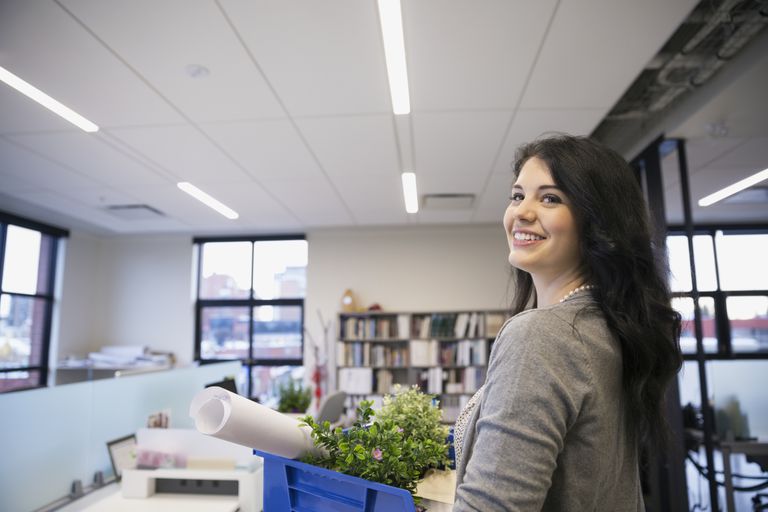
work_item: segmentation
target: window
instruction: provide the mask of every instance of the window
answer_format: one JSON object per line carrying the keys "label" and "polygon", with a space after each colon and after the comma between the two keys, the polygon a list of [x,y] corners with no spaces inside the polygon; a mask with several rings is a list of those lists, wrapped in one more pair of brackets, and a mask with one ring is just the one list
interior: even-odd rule
{"label": "window", "polygon": [[267,405],[276,406],[278,387],[289,379],[297,380],[303,378],[303,326],[308,248],[306,240],[297,236],[286,237],[221,239],[195,239],[198,262],[198,288],[196,306],[196,358],[203,363],[219,360],[233,359],[242,361],[243,369],[237,379],[240,392]]}
{"label": "window", "polygon": [[[768,353],[768,282],[762,261],[768,253],[768,233],[756,228],[750,230],[722,229],[700,229],[693,240],[698,289],[700,294],[699,305],[702,316],[703,340],[705,352],[719,355]],[[676,298],[672,304],[683,315],[683,330],[680,343],[685,354],[696,354],[690,262],[686,237],[673,232],[667,239],[671,275],[670,284]]]}
{"label": "window", "polygon": [[67,232],[0,212],[0,392],[44,386],[47,380],[54,284],[58,242]]}

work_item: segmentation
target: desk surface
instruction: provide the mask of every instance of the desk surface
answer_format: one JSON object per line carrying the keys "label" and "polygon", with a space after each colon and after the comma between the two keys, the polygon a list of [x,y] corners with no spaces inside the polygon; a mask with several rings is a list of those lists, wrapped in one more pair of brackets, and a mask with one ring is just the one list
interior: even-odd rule
{"label": "desk surface", "polygon": [[165,512],[179,510],[187,512],[234,512],[238,510],[238,496],[220,496],[177,494],[157,494],[147,498],[123,498],[119,484],[112,483],[85,496],[59,509],[58,512]]}
{"label": "desk surface", "polygon": [[137,498],[130,499],[123,496],[116,487],[116,491],[100,501],[82,509],[82,512],[165,512],[173,510],[182,510],[186,512],[236,512],[239,508],[237,496],[221,496],[174,494],[157,494],[145,499]]}

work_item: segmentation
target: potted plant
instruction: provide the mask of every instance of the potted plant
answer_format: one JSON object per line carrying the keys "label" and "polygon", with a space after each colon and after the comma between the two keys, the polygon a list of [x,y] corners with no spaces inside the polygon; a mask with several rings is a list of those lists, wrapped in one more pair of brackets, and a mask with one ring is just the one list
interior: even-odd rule
{"label": "potted plant", "polygon": [[[327,469],[404,489],[412,494],[417,505],[421,499],[414,495],[418,482],[429,468],[445,466],[449,463],[448,457],[447,430],[440,425],[441,412],[433,403],[433,397],[422,393],[415,387],[386,397],[384,407],[378,412],[374,412],[371,401],[362,401],[356,411],[356,419],[353,426],[343,431],[340,427],[331,430],[329,421],[319,425],[311,416],[306,416],[301,420],[311,428],[315,444],[325,449],[327,455],[308,455],[302,461]],[[370,421],[375,414],[376,420]]]}
{"label": "potted plant", "polygon": [[311,399],[311,389],[305,388],[299,381],[290,380],[285,384],[280,386],[279,391],[279,396],[278,411],[284,413],[288,412],[293,413],[304,413],[310,405]]}

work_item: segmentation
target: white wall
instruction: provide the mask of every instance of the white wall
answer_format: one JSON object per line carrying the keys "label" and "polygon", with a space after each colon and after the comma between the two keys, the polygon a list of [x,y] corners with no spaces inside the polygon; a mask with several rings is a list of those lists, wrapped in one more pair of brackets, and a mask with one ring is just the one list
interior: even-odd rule
{"label": "white wall", "polygon": [[192,291],[192,244],[190,236],[129,236],[93,238],[82,235],[72,235],[68,241],[62,293],[58,350],[60,358],[70,354],[82,356],[104,345],[142,344],[157,350],[174,352],[180,365],[193,360],[194,315]]}
{"label": "white wall", "polygon": [[[308,233],[309,251],[308,284],[304,319],[312,338],[320,342],[324,336],[317,312],[334,325],[329,342],[335,338],[335,319],[344,290],[349,287],[355,291],[363,307],[375,302],[389,310],[440,310],[504,308],[507,304],[508,253],[503,228],[499,225],[320,230]],[[173,351],[181,363],[192,361],[194,329],[192,258],[192,239],[187,236],[128,236],[95,238],[83,235],[74,235],[69,238],[62,293],[59,355],[83,355],[105,344],[146,344],[154,349]]]}
{"label": "white wall", "polygon": [[101,239],[93,236],[72,232],[65,242],[63,275],[61,279],[61,293],[58,305],[58,360],[69,355],[82,356],[98,347],[100,335],[97,331],[105,310],[105,291],[101,249]]}
{"label": "white wall", "polygon": [[[502,309],[508,306],[509,265],[507,261],[508,250],[503,229],[500,225],[423,227],[388,229],[325,230],[308,233],[309,257],[305,323],[312,337],[319,343],[323,342],[323,332],[318,313],[332,325],[325,346],[333,358],[337,326],[336,318],[344,290],[350,288],[355,292],[359,306],[366,307],[376,302],[389,311],[430,311],[472,309]],[[311,352],[307,343],[307,363],[312,364]],[[332,363],[329,368],[331,383],[335,382]]]}

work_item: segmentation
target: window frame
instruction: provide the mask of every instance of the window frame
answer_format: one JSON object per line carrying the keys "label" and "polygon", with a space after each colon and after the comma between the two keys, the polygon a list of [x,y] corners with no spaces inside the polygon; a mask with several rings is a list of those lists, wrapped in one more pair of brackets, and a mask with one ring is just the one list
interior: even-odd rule
{"label": "window frame", "polygon": [[[709,297],[713,299],[715,308],[714,313],[717,342],[717,352],[704,352],[703,357],[707,360],[753,360],[768,359],[768,352],[733,352],[731,325],[727,310],[727,301],[728,297],[768,296],[768,290],[760,289],[722,291],[720,280],[720,266],[715,239],[716,232],[720,231],[729,235],[737,235],[741,234],[750,235],[755,234],[768,235],[768,225],[734,225],[695,225],[691,236],[702,235],[707,235],[711,237],[715,264],[716,280],[716,289],[709,291],[697,290],[696,294],[701,298]],[[667,236],[688,236],[684,226],[670,225],[667,232]],[[695,301],[693,287],[690,291],[672,292],[672,298],[689,298]],[[692,361],[697,359],[697,354],[694,352],[682,354],[685,361]]]}
{"label": "window frame", "polygon": [[[254,367],[304,366],[305,336],[305,322],[304,307],[305,297],[295,298],[261,299],[254,298],[253,288],[254,244],[258,242],[273,241],[306,240],[306,236],[302,234],[278,235],[227,236],[221,237],[193,237],[197,266],[196,270],[194,326],[194,359],[202,365],[219,362],[223,359],[203,359],[201,354],[202,336],[202,315],[205,308],[218,307],[248,307],[249,315],[248,340],[248,358],[236,358],[230,359],[240,361],[243,367],[247,369],[247,396],[251,398],[253,391],[253,378],[252,371]],[[251,242],[251,259],[250,263],[251,275],[250,292],[248,298],[224,299],[200,298],[203,267],[202,263],[203,247],[205,243],[221,243],[224,242]],[[296,358],[269,359],[253,357],[254,309],[260,306],[291,306],[300,308],[300,333],[301,337],[300,356]]]}
{"label": "window frame", "polygon": [[[21,387],[5,390],[0,390],[0,394],[43,387],[47,387],[50,370],[50,357],[53,314],[56,300],[55,295],[56,271],[61,240],[69,236],[69,231],[61,228],[44,224],[0,210],[0,296],[6,295],[12,297],[29,298],[35,300],[42,300],[44,304],[40,364],[14,367],[0,368],[0,374],[20,371],[37,372],[39,376],[35,385]],[[50,249],[47,255],[47,263],[48,271],[45,277],[45,292],[36,291],[32,294],[13,292],[3,290],[3,278],[5,267],[5,250],[7,243],[8,225],[15,226],[39,232],[43,236],[50,237]],[[42,257],[39,264],[43,264]]]}

